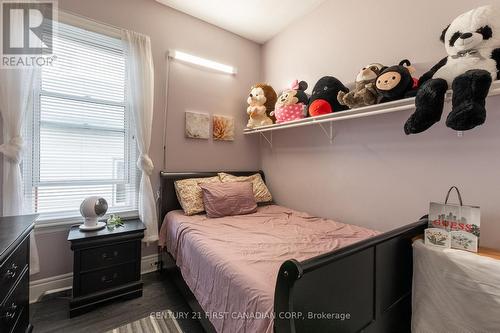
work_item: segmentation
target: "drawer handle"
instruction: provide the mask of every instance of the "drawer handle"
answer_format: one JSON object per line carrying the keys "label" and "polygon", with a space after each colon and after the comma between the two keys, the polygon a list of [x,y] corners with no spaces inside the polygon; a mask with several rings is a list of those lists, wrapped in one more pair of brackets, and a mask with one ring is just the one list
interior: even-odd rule
{"label": "drawer handle", "polygon": [[12,303],[10,307],[11,308],[7,310],[5,316],[8,320],[10,320],[14,319],[16,315],[16,311],[18,307],[15,303]]}
{"label": "drawer handle", "polygon": [[113,273],[112,277],[108,279],[107,279],[105,275],[101,277],[101,281],[105,283],[111,283],[116,279],[118,275],[117,273]]}
{"label": "drawer handle", "polygon": [[115,250],[113,253],[113,256],[108,257],[108,254],[106,253],[102,253],[101,257],[103,258],[101,259],[108,260],[113,260],[115,256],[116,258],[118,255],[118,251]]}
{"label": "drawer handle", "polygon": [[5,274],[8,279],[12,279],[13,278],[17,275],[17,271],[18,267],[15,263],[13,263],[10,268],[7,269],[6,274]]}

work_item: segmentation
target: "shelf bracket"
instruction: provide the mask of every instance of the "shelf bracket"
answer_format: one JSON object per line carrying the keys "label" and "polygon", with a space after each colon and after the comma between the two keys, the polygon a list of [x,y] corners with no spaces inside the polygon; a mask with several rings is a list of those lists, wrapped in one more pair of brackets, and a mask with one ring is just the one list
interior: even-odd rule
{"label": "shelf bracket", "polygon": [[329,129],[326,129],[323,123],[318,123],[318,124],[322,130],[325,135],[326,135],[329,140],[330,144],[334,143],[333,142],[334,137],[333,132],[333,123],[331,122],[329,122]]}
{"label": "shelf bracket", "polygon": [[266,140],[269,145],[272,150],[273,142],[273,135],[271,130],[270,134],[270,137],[269,138],[267,137],[266,136],[263,132],[259,132],[260,136]]}

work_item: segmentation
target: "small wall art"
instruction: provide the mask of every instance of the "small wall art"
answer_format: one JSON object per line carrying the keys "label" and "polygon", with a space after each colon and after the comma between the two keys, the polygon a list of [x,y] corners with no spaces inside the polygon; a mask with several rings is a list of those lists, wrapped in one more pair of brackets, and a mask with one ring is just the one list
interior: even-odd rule
{"label": "small wall art", "polygon": [[234,118],[230,116],[214,115],[212,118],[212,127],[213,139],[216,141],[234,141]]}
{"label": "small wall art", "polygon": [[185,114],[185,136],[188,138],[205,139],[209,139],[210,125],[210,118],[209,114],[205,113],[186,111]]}

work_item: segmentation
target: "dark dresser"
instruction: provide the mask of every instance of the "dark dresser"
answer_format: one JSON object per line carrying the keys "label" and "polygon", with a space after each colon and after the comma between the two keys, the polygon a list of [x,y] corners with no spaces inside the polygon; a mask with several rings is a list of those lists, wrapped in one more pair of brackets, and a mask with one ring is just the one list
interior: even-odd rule
{"label": "dark dresser", "polygon": [[20,216],[0,217],[0,328],[0,333],[6,333],[31,332],[33,327],[29,322],[29,259],[30,257],[29,236],[34,227],[34,223],[38,215],[27,215],[25,216]]}
{"label": "dark dresser", "polygon": [[139,219],[124,221],[124,226],[111,230],[106,227],[97,231],[80,231],[77,225],[71,228],[68,237],[74,254],[73,277],[73,295],[70,305],[70,317],[75,316],[93,310],[98,305],[119,298],[132,298],[142,296],[141,265],[141,240],[144,235],[145,226]]}

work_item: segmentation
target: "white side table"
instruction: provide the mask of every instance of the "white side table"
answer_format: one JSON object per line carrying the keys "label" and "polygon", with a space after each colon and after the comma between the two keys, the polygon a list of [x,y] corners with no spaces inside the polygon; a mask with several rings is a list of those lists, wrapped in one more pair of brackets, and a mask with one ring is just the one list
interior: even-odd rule
{"label": "white side table", "polygon": [[459,250],[433,248],[425,246],[422,240],[416,240],[413,244],[413,284],[412,307],[412,333],[437,332],[441,333],[450,332],[472,333],[487,332],[500,332],[500,251],[484,249],[477,254]]}

